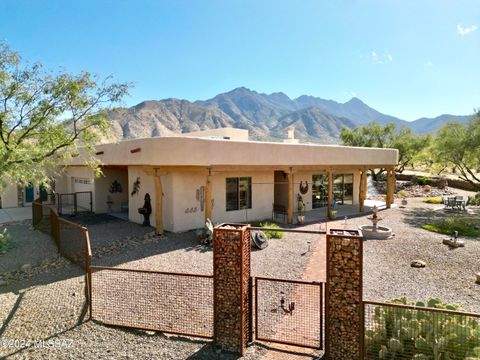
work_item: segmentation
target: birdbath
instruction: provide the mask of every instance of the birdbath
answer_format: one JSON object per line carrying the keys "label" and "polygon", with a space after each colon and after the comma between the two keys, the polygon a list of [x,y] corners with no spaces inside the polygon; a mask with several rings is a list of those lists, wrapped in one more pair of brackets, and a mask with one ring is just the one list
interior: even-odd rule
{"label": "birdbath", "polygon": [[362,232],[365,238],[378,239],[386,239],[392,236],[392,229],[386,226],[378,226],[378,222],[383,219],[377,214],[379,210],[376,205],[372,209],[372,216],[366,218],[371,221],[373,225],[362,225],[358,227]]}

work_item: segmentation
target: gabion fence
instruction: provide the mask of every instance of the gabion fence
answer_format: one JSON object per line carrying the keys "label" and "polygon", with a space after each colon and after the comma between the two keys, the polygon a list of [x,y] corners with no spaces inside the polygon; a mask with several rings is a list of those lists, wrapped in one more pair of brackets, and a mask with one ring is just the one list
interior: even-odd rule
{"label": "gabion fence", "polygon": [[92,318],[106,324],[184,335],[208,338],[213,338],[213,276],[192,274],[159,272],[157,271],[91,266],[92,303]]}
{"label": "gabion fence", "polygon": [[365,359],[444,359],[455,360],[480,358],[480,315],[434,308],[416,307],[404,305],[364,301],[365,332],[364,351]]}

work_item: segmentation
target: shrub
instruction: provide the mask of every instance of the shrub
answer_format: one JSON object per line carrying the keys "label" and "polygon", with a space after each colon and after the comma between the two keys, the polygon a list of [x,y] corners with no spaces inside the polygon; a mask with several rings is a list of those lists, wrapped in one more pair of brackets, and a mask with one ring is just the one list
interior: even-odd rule
{"label": "shrub", "polygon": [[427,224],[422,226],[423,229],[442,234],[449,235],[455,230],[459,232],[457,233],[462,236],[480,236],[480,222],[477,218],[476,220],[470,218],[456,217],[452,217],[444,219],[435,221],[433,223]]}
{"label": "shrub", "polygon": [[[368,354],[378,354],[378,359],[412,359],[425,360],[430,359],[434,360],[441,359],[478,359],[480,355],[480,349],[478,339],[480,335],[480,325],[477,319],[458,315],[428,311],[424,311],[398,307],[376,306],[372,321],[373,327],[365,332],[365,344]],[[409,305],[414,305],[419,308],[425,307],[458,311],[463,310],[457,305],[443,304],[439,299],[431,299],[425,304],[421,302],[413,303],[404,298],[391,301],[391,303]]]}
{"label": "shrub", "polygon": [[430,177],[425,176],[418,178],[418,184],[421,185],[432,185],[433,181]]}
{"label": "shrub", "polygon": [[[282,239],[285,234],[284,232],[280,231],[264,231],[265,236],[269,239]],[[271,228],[281,228],[277,224],[266,221],[262,222],[258,222],[251,224],[256,227]]]}
{"label": "shrub", "polygon": [[468,204],[471,205],[476,206],[480,206],[480,192],[478,192],[473,196],[469,196]]}
{"label": "shrub", "polygon": [[441,197],[430,197],[422,200],[422,202],[432,204],[442,204],[443,202],[443,198]]}
{"label": "shrub", "polygon": [[10,234],[8,232],[6,228],[4,230],[0,232],[0,254],[4,254],[8,250],[10,238]]}
{"label": "shrub", "polygon": [[397,195],[402,197],[406,197],[408,196],[408,192],[404,190],[401,190],[397,192]]}

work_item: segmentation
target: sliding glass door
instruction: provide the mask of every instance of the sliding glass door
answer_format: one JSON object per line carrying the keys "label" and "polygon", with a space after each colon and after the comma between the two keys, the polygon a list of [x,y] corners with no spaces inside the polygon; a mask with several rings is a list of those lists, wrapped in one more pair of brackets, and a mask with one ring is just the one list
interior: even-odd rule
{"label": "sliding glass door", "polygon": [[328,176],[324,174],[318,175],[312,175],[312,209],[324,207],[328,205]]}
{"label": "sliding glass door", "polygon": [[338,174],[333,176],[333,193],[335,198],[336,204],[341,205],[353,204],[353,174]]}

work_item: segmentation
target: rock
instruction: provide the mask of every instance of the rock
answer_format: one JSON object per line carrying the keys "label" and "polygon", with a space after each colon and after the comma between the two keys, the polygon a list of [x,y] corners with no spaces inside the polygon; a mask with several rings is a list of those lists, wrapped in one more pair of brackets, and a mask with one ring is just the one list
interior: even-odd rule
{"label": "rock", "polygon": [[451,247],[457,248],[459,247],[463,247],[465,246],[465,242],[462,240],[457,240],[449,238],[444,238],[446,239],[443,239],[442,243]]}
{"label": "rock", "polygon": [[150,336],[152,336],[156,334],[156,332],[154,331],[145,331],[145,335],[146,334]]}
{"label": "rock", "polygon": [[427,193],[430,193],[432,189],[430,185],[426,185],[423,187],[423,191]]}
{"label": "rock", "polygon": [[476,283],[479,284],[480,284],[480,272],[476,273]]}
{"label": "rock", "polygon": [[0,279],[0,286],[6,286],[8,284],[7,281],[1,278]]}
{"label": "rock", "polygon": [[411,263],[411,267],[420,268],[424,268],[426,266],[426,262],[425,262],[421,260],[413,260]]}
{"label": "rock", "polygon": [[21,271],[28,272],[32,270],[32,265],[30,264],[25,264],[21,266]]}

